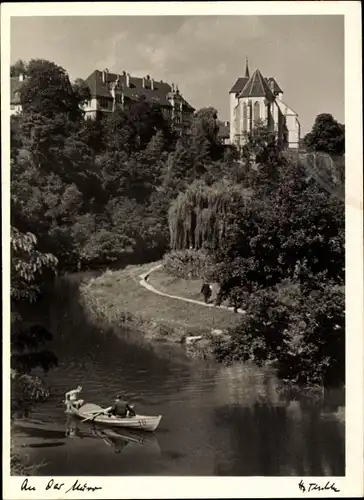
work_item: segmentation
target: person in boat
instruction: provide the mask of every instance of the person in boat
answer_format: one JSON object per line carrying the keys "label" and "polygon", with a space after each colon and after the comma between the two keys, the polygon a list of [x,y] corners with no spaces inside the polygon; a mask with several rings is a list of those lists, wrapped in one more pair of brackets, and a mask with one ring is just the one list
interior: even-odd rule
{"label": "person in boat", "polygon": [[71,409],[73,407],[78,409],[79,408],[84,404],[84,400],[80,399],[79,400],[79,395],[82,390],[82,386],[79,385],[77,388],[66,393],[65,398],[67,409]]}
{"label": "person in boat", "polygon": [[206,302],[207,304],[211,296],[212,292],[211,286],[207,283],[205,283],[207,282],[203,283],[201,290],[201,293],[204,297],[205,304]]}
{"label": "person in boat", "polygon": [[117,416],[123,418],[131,417],[136,415],[134,408],[125,401],[118,395],[115,400],[109,413],[109,415],[112,415]]}

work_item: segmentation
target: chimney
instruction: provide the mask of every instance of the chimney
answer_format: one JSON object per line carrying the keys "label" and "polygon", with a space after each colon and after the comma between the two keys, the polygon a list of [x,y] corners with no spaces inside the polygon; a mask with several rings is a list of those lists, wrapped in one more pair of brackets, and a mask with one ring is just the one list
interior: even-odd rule
{"label": "chimney", "polygon": [[176,91],[175,90],[175,86],[173,82],[172,84],[172,92]]}
{"label": "chimney", "polygon": [[107,83],[107,77],[108,69],[104,69],[102,72],[102,81],[103,83]]}
{"label": "chimney", "polygon": [[145,82],[145,78],[143,76],[142,81],[142,87],[145,88],[146,88]]}
{"label": "chimney", "polygon": [[21,73],[19,75],[19,81],[22,82],[24,81],[24,75],[25,74]]}
{"label": "chimney", "polygon": [[128,72],[126,75],[126,87],[130,87],[130,75]]}
{"label": "chimney", "polygon": [[154,80],[152,77],[151,82],[151,90],[154,90]]}

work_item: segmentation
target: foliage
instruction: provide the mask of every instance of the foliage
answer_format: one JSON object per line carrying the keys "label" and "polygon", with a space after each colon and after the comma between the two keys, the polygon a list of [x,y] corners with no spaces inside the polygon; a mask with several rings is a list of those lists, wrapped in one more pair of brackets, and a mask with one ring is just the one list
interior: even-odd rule
{"label": "foliage", "polygon": [[171,240],[170,245],[172,249],[201,248],[206,242],[217,247],[226,238],[227,222],[232,204],[244,205],[250,194],[240,186],[232,183],[227,181],[221,181],[210,186],[201,181],[194,182],[184,193],[180,193],[176,199],[172,202],[169,212],[169,221]]}
{"label": "foliage", "polygon": [[19,59],[10,67],[10,76],[13,77],[19,77],[22,73],[22,75],[26,75],[27,73],[27,65],[23,60]]}
{"label": "foliage", "polygon": [[224,239],[214,252],[217,264],[215,268],[215,278],[221,285],[223,292],[228,296],[231,290],[238,287],[252,293],[256,288],[273,286],[285,278],[294,278],[303,283],[310,283],[313,288],[323,279],[333,279],[342,286],[344,278],[344,206],[342,201],[321,188],[313,179],[307,180],[305,168],[298,164],[290,164],[280,171],[279,186],[267,196],[259,197],[259,190],[251,199],[248,205],[235,205],[234,212],[230,213],[226,226],[228,228]]}
{"label": "foliage", "polygon": [[45,342],[52,340],[52,335],[45,329],[38,325],[29,325],[23,319],[20,313],[22,303],[33,302],[38,299],[41,291],[41,286],[46,279],[47,273],[55,271],[57,260],[53,255],[41,253],[36,247],[37,241],[36,237],[30,233],[24,234],[12,226],[11,232],[12,264],[11,273],[12,321],[11,330],[11,358],[12,380],[12,413],[27,410],[31,403],[45,398],[47,394],[40,379],[31,375],[32,369],[40,367],[45,371],[57,364],[57,359],[53,353],[44,348]]}
{"label": "foliage", "polygon": [[336,285],[327,281],[314,291],[307,289],[301,285],[293,289],[294,282],[290,282],[286,293],[279,294],[277,288],[266,288],[251,294],[245,304],[246,312],[239,326],[231,331],[229,340],[215,340],[214,351],[218,359],[229,362],[251,360],[260,365],[268,361],[273,362],[281,379],[299,385],[334,385],[343,383],[345,372],[345,339],[344,292]]}
{"label": "foliage", "polygon": [[107,147],[108,151],[124,152],[128,155],[145,149],[155,135],[160,132],[167,143],[173,142],[173,135],[162,113],[161,108],[158,104],[152,104],[142,99],[129,109],[125,111],[119,108],[115,110],[107,120],[105,127],[108,136]]}
{"label": "foliage", "polygon": [[258,174],[252,183],[250,178],[247,183],[255,192],[247,204],[234,204],[227,217],[225,235],[219,245],[212,249],[215,263],[211,278],[221,284],[221,299],[227,299],[236,307],[243,307],[246,311],[240,326],[232,332],[228,341],[216,341],[214,349],[217,359],[227,361],[243,361],[252,360],[259,364],[273,361],[281,378],[295,384],[302,385],[343,383],[344,377],[344,358],[345,346],[344,323],[344,229],[343,166],[326,161],[322,155],[314,157],[314,164],[310,154],[293,158],[286,154],[282,157],[273,155],[273,161],[266,160],[255,167]]}
{"label": "foliage", "polygon": [[57,264],[57,260],[52,254],[44,254],[38,251],[36,247],[37,240],[34,234],[29,233],[23,234],[14,227],[11,227],[11,246],[12,250],[11,267],[11,297],[16,300],[24,299],[33,302],[36,300],[40,291],[39,282],[39,276],[47,269],[54,270]]}
{"label": "foliage", "polygon": [[195,278],[200,278],[204,279],[208,272],[209,268],[212,264],[210,256],[206,251],[202,250],[186,249],[188,250],[183,250],[171,251],[164,256],[163,265],[165,270],[170,274],[176,277],[184,279]]}
{"label": "foliage", "polygon": [[202,108],[196,112],[191,129],[192,135],[192,142],[197,149],[205,149],[209,157],[213,160],[220,159],[223,153],[223,148],[220,140],[218,136],[219,129],[218,116],[217,110],[211,106],[206,108]]}
{"label": "foliage", "polygon": [[317,116],[311,131],[305,137],[303,142],[309,151],[319,151],[334,155],[343,155],[345,152],[345,126],[336,121],[331,114],[324,113]]}
{"label": "foliage", "polygon": [[[189,136],[177,137],[165,119],[160,105],[141,99],[128,109],[117,109],[107,118],[95,122],[83,119],[82,105],[91,98],[87,85],[80,78],[71,83],[66,71],[55,63],[36,58],[28,63],[17,61],[11,68],[11,75],[27,74],[20,90],[24,112],[11,118],[11,204],[13,259],[12,263],[13,325],[13,365],[22,376],[36,365],[45,367],[55,361],[45,348],[49,333],[16,318],[19,303],[33,300],[53,271],[57,258],[59,272],[161,258],[169,246],[173,252],[166,257],[167,269],[180,276],[210,274],[208,278],[221,284],[221,295],[237,307],[251,302],[250,320],[233,336],[234,342],[220,349],[228,360],[238,352],[238,359],[273,359],[278,362],[281,376],[295,381],[329,380],[330,366],[339,366],[337,350],[342,337],[318,336],[329,328],[321,311],[341,317],[341,303],[334,291],[344,283],[344,127],[327,114],[318,116],[311,132],[305,139],[308,153],[293,158],[282,151],[282,143],[260,122],[245,138],[243,149],[223,148],[218,137],[217,111],[211,107],[196,111]],[[311,318],[301,332],[299,308],[282,304],[272,291],[286,279],[301,288],[296,301],[304,311],[308,303],[312,309]],[[298,351],[289,351],[287,332],[270,341],[269,321],[276,325],[286,322],[302,351],[302,365],[298,365]],[[307,366],[310,349],[317,362],[317,373]],[[302,368],[302,378],[298,377],[296,365]],[[269,323],[262,327],[259,315]],[[320,295],[316,303],[313,297],[315,292]],[[335,352],[328,355],[331,344]],[[326,355],[330,360],[321,363]]]}
{"label": "foliage", "polygon": [[65,113],[70,120],[79,119],[82,114],[80,105],[87,97],[83,88],[82,93],[78,84],[73,89],[66,72],[63,68],[51,62],[41,59],[33,59],[27,65],[27,77],[22,84],[20,92],[22,106],[25,112],[33,112],[40,113],[44,116],[53,117],[58,113]]}
{"label": "foliage", "polygon": [[263,122],[257,122],[251,132],[244,132],[244,145],[241,152],[241,167],[240,180],[248,187],[261,190],[263,189],[274,190],[277,185],[279,168],[282,168],[285,162],[282,153],[282,146],[279,142],[276,133],[269,130]]}

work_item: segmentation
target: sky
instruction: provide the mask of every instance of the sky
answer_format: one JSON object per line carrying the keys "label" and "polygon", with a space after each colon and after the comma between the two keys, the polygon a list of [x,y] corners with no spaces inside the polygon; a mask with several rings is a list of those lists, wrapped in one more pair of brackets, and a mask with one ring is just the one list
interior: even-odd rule
{"label": "sky", "polygon": [[221,120],[229,120],[229,91],[238,77],[244,75],[246,57],[248,57],[250,72],[258,68],[265,77],[274,76],[283,91],[283,101],[298,113],[303,135],[310,130],[316,116],[321,113],[331,113],[339,122],[344,123],[344,16],[291,16],[286,15],[268,16],[236,16],[115,16],[13,17],[11,23],[11,62],[21,59],[43,58],[54,62],[67,70],[71,79],[85,78],[96,69],[119,73],[124,70],[134,76],[150,75],[153,79],[176,83],[184,98],[197,109],[207,106],[215,107]]}

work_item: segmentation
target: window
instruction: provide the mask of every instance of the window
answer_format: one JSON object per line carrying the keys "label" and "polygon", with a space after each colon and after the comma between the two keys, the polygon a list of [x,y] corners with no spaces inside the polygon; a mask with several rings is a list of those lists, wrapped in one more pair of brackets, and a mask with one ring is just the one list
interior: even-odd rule
{"label": "window", "polygon": [[10,107],[11,110],[15,110],[15,105],[13,104],[11,104]]}
{"label": "window", "polygon": [[112,105],[111,101],[105,98],[100,98],[99,101],[101,108],[108,109],[110,109]]}
{"label": "window", "polygon": [[254,123],[256,124],[260,119],[260,106],[259,102],[255,102],[254,105]]}
{"label": "window", "polygon": [[247,105],[245,102],[243,105],[243,125],[242,129],[243,131],[247,131]]}

